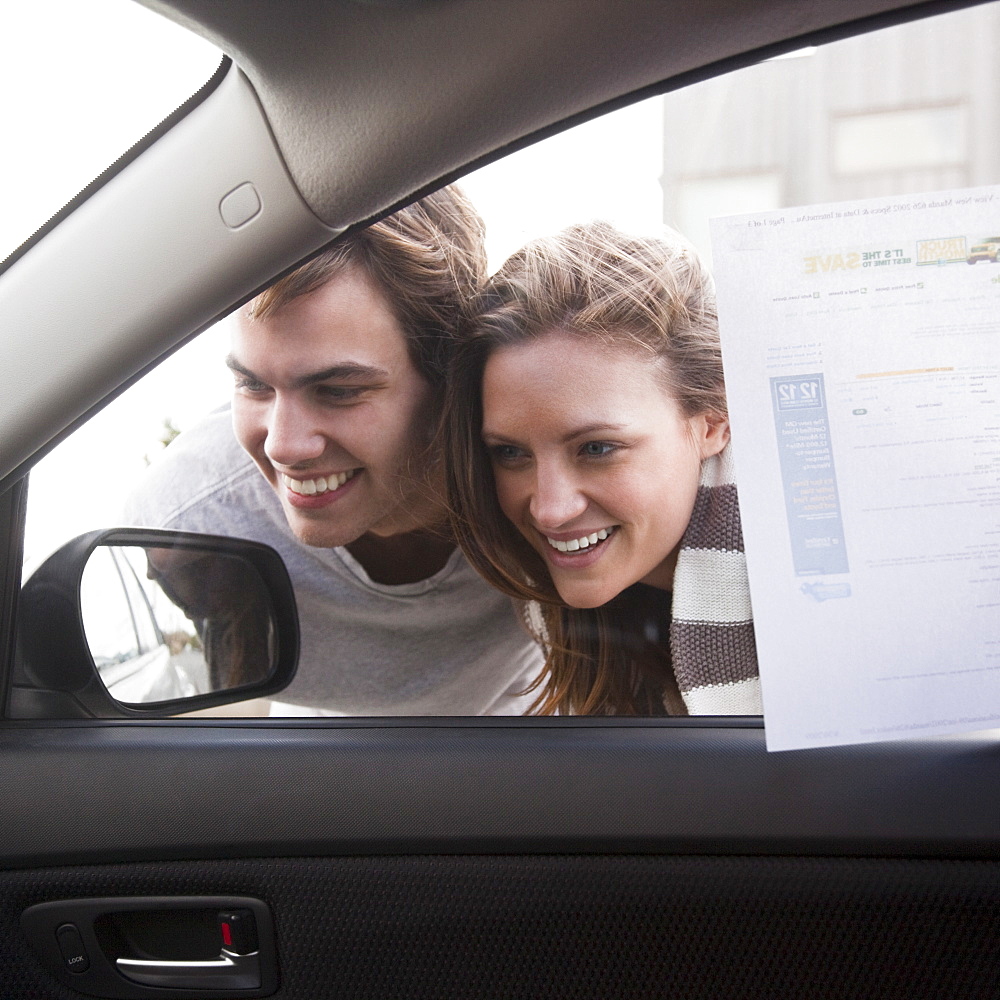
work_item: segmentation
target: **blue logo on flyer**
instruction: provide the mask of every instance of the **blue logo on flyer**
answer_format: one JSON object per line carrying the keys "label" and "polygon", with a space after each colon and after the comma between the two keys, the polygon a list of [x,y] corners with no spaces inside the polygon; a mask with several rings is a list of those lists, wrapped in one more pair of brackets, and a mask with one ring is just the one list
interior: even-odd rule
{"label": "blue logo on flyer", "polygon": [[848,566],[828,418],[823,374],[817,373],[792,377],[786,376],[771,378],[771,392],[793,563],[797,576],[817,576],[847,573]]}
{"label": "blue logo on flyer", "polygon": [[851,596],[851,588],[848,582],[832,583],[825,583],[818,581],[810,581],[802,584],[800,589],[803,594],[811,597],[818,602],[823,602],[830,599],[847,598]]}

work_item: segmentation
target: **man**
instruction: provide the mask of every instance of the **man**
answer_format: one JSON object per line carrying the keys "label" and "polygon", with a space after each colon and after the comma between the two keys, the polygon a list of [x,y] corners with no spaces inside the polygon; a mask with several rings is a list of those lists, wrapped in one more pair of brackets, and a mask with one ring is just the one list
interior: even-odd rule
{"label": "man", "polygon": [[303,641],[298,675],[272,714],[392,715],[523,714],[534,698],[524,690],[540,671],[542,656],[519,623],[510,602],[479,579],[449,538],[441,488],[441,461],[435,433],[447,359],[467,301],[486,275],[482,221],[458,189],[448,187],[351,236],[277,282],[239,312],[228,362],[236,380],[232,407],[217,412],[173,442],[126,507],[130,523],[240,536],[276,547],[286,563],[296,591]]}

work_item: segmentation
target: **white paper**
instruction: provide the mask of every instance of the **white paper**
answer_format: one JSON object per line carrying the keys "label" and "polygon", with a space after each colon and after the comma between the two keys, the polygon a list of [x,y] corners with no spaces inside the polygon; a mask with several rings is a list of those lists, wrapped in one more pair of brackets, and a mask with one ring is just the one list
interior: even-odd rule
{"label": "white paper", "polygon": [[944,734],[1000,727],[1000,266],[982,246],[991,236],[1000,250],[1000,186],[917,196],[900,196],[712,220],[712,236],[724,358],[761,675],[768,749],[777,750]]}

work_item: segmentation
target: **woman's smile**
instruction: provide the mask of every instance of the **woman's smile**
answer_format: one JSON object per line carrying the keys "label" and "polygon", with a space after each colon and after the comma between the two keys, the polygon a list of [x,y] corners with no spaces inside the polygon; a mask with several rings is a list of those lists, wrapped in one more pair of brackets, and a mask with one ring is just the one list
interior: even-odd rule
{"label": "woman's smile", "polygon": [[574,552],[594,547],[609,537],[614,530],[615,526],[608,528],[602,528],[597,531],[571,538],[567,540],[545,535],[546,539],[553,548],[560,552]]}
{"label": "woman's smile", "polygon": [[549,548],[541,550],[549,566],[561,571],[578,571],[592,567],[599,562],[611,546],[615,529],[605,529],[565,541],[557,540],[545,535]]}

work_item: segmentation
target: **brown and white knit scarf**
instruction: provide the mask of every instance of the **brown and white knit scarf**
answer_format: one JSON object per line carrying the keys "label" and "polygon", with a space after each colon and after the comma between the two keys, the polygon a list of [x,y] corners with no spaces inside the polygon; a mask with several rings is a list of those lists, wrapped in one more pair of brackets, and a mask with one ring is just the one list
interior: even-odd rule
{"label": "brown and white knit scarf", "polygon": [[703,461],[698,493],[692,517],[682,540],[675,571],[670,630],[672,667],[683,699],[690,715],[762,715],[762,709],[750,598],[732,458],[728,447],[719,455]]}

